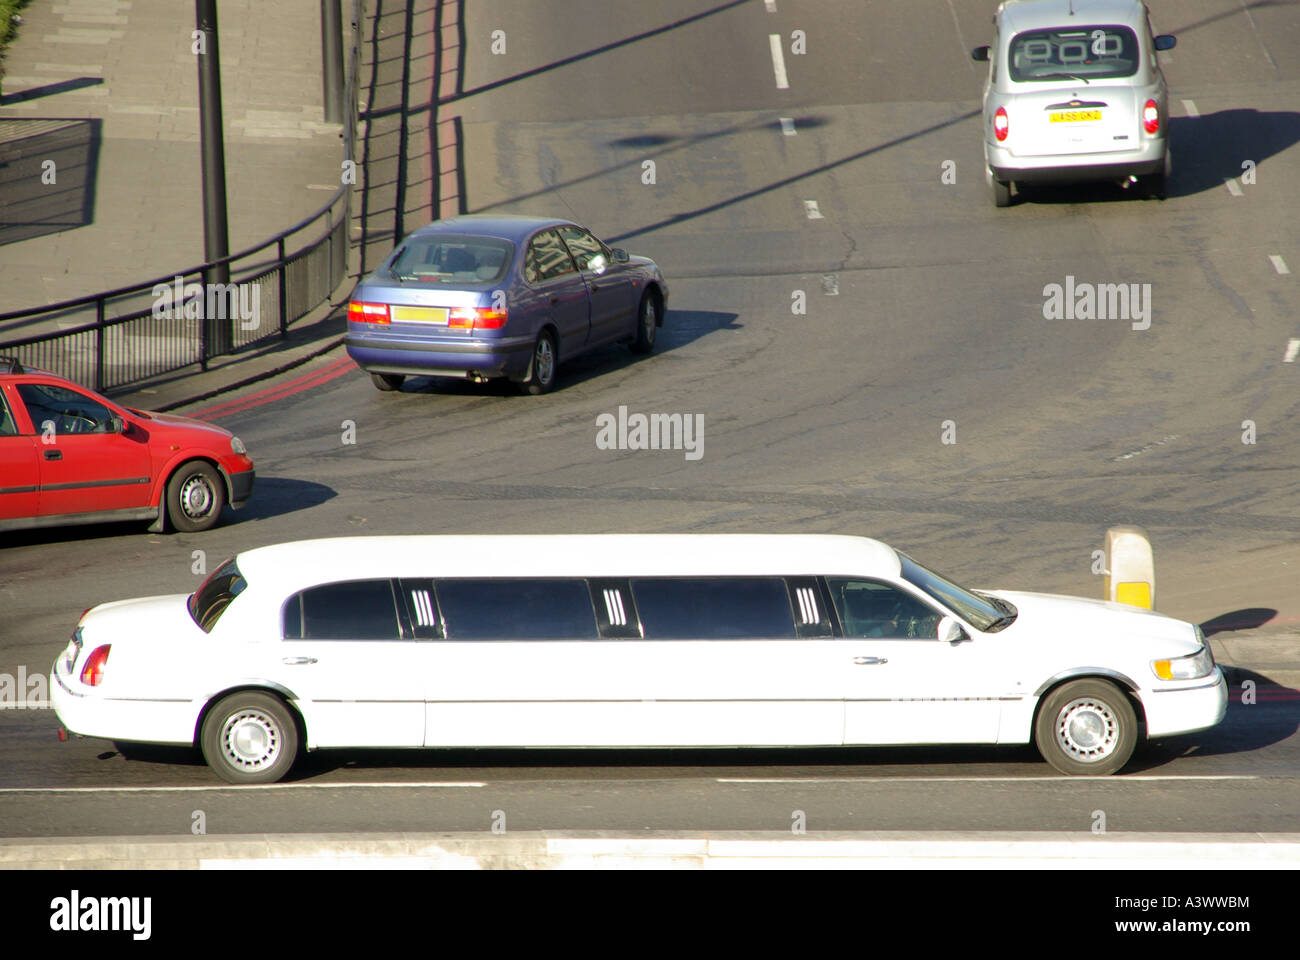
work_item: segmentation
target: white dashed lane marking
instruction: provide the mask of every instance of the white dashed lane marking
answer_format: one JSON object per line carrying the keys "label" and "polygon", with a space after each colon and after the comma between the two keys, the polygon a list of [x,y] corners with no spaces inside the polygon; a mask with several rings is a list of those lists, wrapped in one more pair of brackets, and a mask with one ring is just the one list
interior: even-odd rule
{"label": "white dashed lane marking", "polygon": [[1280,275],[1287,275],[1291,272],[1281,255],[1269,255],[1269,259],[1277,273]]}
{"label": "white dashed lane marking", "polygon": [[780,120],[782,131],[784,136],[795,136],[796,132],[793,118],[782,117]]}
{"label": "white dashed lane marking", "polygon": [[1229,178],[1224,181],[1229,193],[1235,197],[1242,197],[1244,192],[1241,187],[1235,179]]}
{"label": "white dashed lane marking", "polygon": [[769,37],[769,42],[777,89],[789,89],[789,84],[784,59],[781,35],[772,33]]}
{"label": "white dashed lane marking", "polygon": [[804,205],[807,218],[811,220],[824,218],[818,207],[817,201],[813,200],[805,200]]}

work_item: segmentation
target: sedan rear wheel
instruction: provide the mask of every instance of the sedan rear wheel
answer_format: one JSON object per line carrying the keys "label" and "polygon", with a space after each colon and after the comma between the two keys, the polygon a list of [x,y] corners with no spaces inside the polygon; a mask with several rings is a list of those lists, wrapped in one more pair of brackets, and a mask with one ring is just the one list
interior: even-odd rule
{"label": "sedan rear wheel", "polygon": [[1041,704],[1035,726],[1035,742],[1044,759],[1057,770],[1068,775],[1109,775],[1119,770],[1131,759],[1137,740],[1137,716],[1126,695],[1112,683],[1102,680],[1087,679],[1067,683],[1053,691]]}
{"label": "sedan rear wheel", "polygon": [[386,392],[399,391],[405,379],[405,375],[376,373],[371,373],[371,379],[378,390]]}
{"label": "sedan rear wheel", "polygon": [[543,331],[538,337],[526,377],[520,384],[520,390],[532,395],[539,395],[551,391],[555,381],[557,361],[554,335],[549,331]]}
{"label": "sedan rear wheel", "polygon": [[253,691],[242,691],[231,695],[218,702],[207,715],[202,726],[200,745],[206,761],[217,775],[230,783],[243,784],[276,782],[285,776],[295,761],[298,749],[298,731],[293,717],[283,701],[270,694]]}

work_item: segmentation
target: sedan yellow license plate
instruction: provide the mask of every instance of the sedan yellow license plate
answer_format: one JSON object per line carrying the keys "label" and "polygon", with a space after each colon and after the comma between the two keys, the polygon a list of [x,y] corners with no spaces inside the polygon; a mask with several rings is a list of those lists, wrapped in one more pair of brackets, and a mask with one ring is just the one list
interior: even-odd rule
{"label": "sedan yellow license plate", "polygon": [[410,322],[448,325],[448,309],[403,305],[394,305],[390,308],[392,322]]}
{"label": "sedan yellow license plate", "polygon": [[1053,112],[1050,116],[1050,122],[1054,123],[1063,122],[1077,122],[1100,121],[1102,114],[1101,110],[1079,110],[1077,111],[1071,111]]}

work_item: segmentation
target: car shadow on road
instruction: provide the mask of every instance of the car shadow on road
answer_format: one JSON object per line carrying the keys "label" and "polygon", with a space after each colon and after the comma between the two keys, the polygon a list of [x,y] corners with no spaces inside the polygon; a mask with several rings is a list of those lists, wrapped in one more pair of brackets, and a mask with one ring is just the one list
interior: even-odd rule
{"label": "car shadow on road", "polygon": [[1300,728],[1300,691],[1279,683],[1266,675],[1242,668],[1226,668],[1229,684],[1227,715],[1221,723],[1204,731],[1151,741],[1139,749],[1134,759],[1124,770],[1128,773],[1150,772],[1164,767],[1179,758],[1241,755],[1280,743],[1295,735]]}
{"label": "car shadow on road", "polygon": [[[554,390],[558,393],[583,382],[641,363],[654,364],[656,358],[718,331],[737,331],[743,329],[737,314],[728,312],[683,310],[666,311],[664,325],[659,328],[654,351],[649,356],[639,356],[631,352],[626,345],[613,345],[594,350],[571,361],[562,363],[557,373]],[[457,378],[427,377],[411,377],[402,385],[402,393],[431,393],[462,396],[508,397],[519,396],[520,392],[515,384],[503,378],[480,384]]]}
{"label": "car shadow on road", "polygon": [[1275,608],[1244,608],[1217,616],[1200,624],[1201,629],[1207,638],[1219,633],[1240,631],[1256,629],[1273,620],[1279,614]]}

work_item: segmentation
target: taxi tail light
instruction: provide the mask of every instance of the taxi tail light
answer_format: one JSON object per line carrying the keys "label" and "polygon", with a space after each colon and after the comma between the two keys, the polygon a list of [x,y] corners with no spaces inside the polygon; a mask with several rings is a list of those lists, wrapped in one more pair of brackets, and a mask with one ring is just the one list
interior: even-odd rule
{"label": "taxi tail light", "polygon": [[998,107],[995,113],[993,121],[993,127],[995,136],[998,142],[1005,142],[1009,133],[1009,119],[1006,111],[1004,107]]}
{"label": "taxi tail light", "polygon": [[389,306],[385,304],[359,301],[350,301],[348,307],[348,321],[353,322],[377,324],[390,324]]}
{"label": "taxi tail light", "polygon": [[1147,134],[1153,134],[1157,133],[1160,127],[1160,114],[1158,104],[1152,99],[1148,99],[1144,105],[1142,113],[1142,118],[1143,126]]}
{"label": "taxi tail light", "polygon": [[81,683],[91,686],[98,686],[103,678],[105,665],[111,649],[111,645],[103,645],[96,648],[87,658],[80,675]]}
{"label": "taxi tail light", "polygon": [[451,309],[448,316],[448,324],[449,328],[467,329],[471,331],[480,330],[499,329],[505,326],[507,317],[507,309],[466,307]]}

